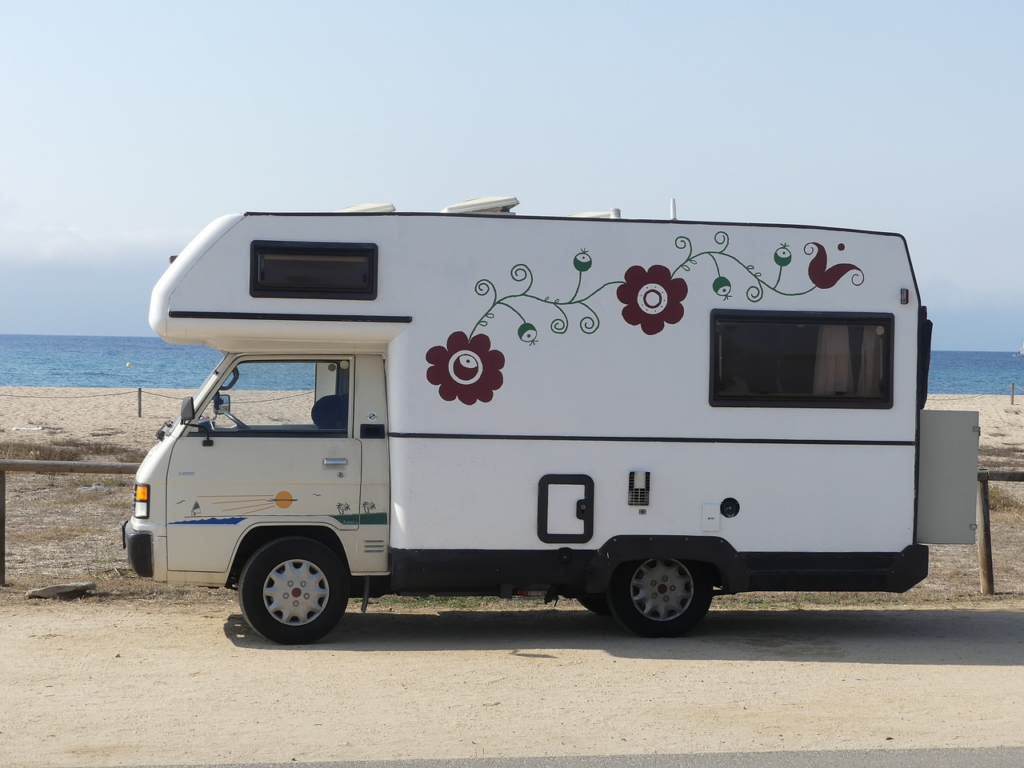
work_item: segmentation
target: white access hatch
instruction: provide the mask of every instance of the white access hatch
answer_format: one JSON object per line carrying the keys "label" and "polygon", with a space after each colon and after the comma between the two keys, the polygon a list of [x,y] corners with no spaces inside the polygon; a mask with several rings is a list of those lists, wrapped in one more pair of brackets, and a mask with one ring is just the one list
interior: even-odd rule
{"label": "white access hatch", "polygon": [[978,413],[971,411],[922,411],[920,415],[920,462],[918,496],[917,542],[929,544],[971,544],[975,543],[976,494],[978,463],[979,428]]}

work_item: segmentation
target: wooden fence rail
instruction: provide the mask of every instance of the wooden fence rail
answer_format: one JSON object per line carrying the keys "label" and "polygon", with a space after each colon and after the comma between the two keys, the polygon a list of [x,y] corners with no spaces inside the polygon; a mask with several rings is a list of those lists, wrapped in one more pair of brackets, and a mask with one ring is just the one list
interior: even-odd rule
{"label": "wooden fence rail", "polygon": [[0,459],[0,587],[6,583],[6,472],[25,472],[41,474],[54,473],[102,474],[135,474],[140,464],[132,463],[115,463],[72,461],[6,460]]}
{"label": "wooden fence rail", "polygon": [[[135,474],[140,464],[69,461],[0,460],[0,587],[6,583],[6,472],[104,474]],[[977,505],[976,510],[977,542],[981,591],[985,595],[994,595],[989,495],[989,482],[1024,482],[1024,471],[1008,471],[980,469],[978,475]]]}

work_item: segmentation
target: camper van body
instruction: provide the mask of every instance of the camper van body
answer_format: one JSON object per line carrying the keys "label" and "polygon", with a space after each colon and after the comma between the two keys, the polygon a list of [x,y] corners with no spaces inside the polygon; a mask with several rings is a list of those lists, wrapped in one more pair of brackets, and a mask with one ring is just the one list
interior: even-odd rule
{"label": "camper van body", "polygon": [[[927,551],[920,529],[934,517],[944,532],[930,541],[969,540],[976,434],[967,418],[953,442],[968,448],[956,471],[928,472],[951,438],[924,445],[921,430],[930,334],[904,239],[900,235],[828,228],[474,214],[386,213],[234,215],[215,220],[174,260],[153,291],[149,323],[167,342],[213,346],[226,355],[139,469],[135,513],[124,529],[130,560],[137,571],[157,580],[239,588],[244,613],[258,631],[279,642],[310,642],[334,626],[350,594],[565,595],[612,614],[640,635],[680,634],[702,618],[713,593],[758,590],[906,590],[927,576]],[[920,506],[923,485],[941,483],[935,511]]]}

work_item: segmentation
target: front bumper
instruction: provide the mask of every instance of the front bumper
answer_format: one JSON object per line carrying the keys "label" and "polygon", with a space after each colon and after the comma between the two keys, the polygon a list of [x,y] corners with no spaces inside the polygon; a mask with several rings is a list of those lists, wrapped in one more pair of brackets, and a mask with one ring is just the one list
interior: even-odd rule
{"label": "front bumper", "polygon": [[153,536],[147,531],[135,531],[131,526],[131,520],[127,520],[122,525],[122,540],[123,548],[127,550],[127,556],[130,567],[141,577],[152,578],[154,574],[153,543]]}

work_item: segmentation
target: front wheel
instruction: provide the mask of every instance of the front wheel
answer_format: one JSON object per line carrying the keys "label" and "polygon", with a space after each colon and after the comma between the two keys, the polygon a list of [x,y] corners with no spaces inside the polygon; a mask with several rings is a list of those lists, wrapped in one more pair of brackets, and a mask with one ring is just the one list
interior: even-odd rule
{"label": "front wheel", "polygon": [[662,558],[653,558],[646,561],[623,563],[613,573],[607,592],[609,606],[613,615],[623,627],[638,635],[646,637],[677,637],[689,631],[705,616],[710,606],[713,588],[711,570],[706,564]]}
{"label": "front wheel", "polygon": [[347,607],[349,582],[347,570],[338,555],[321,543],[302,537],[287,537],[270,542],[257,550],[244,566],[239,579],[239,600],[243,615],[253,629],[268,640],[283,644],[300,644],[316,642],[330,632],[336,625]]}

